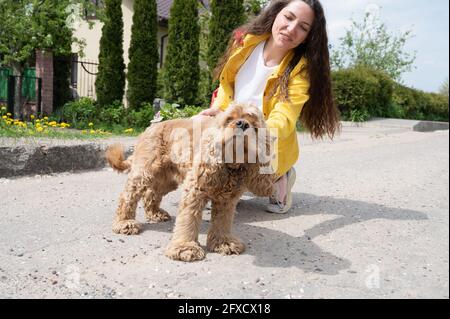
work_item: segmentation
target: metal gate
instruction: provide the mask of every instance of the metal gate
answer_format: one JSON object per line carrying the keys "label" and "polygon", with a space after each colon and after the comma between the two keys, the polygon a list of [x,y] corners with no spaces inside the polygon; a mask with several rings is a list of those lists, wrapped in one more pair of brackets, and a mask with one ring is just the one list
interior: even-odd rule
{"label": "metal gate", "polygon": [[87,97],[91,98],[95,100],[96,96],[95,83],[98,71],[98,67],[99,63],[95,61],[90,61],[86,60],[82,61],[77,59],[76,54],[72,60],[71,75],[72,97],[77,100],[80,97]]}

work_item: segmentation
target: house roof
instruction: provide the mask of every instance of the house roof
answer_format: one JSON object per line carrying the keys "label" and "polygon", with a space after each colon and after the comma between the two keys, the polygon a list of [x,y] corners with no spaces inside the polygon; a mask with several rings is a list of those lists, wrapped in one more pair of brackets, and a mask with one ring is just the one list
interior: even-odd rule
{"label": "house roof", "polygon": [[[159,19],[163,21],[168,21],[170,13],[170,9],[173,3],[173,0],[158,0],[157,3],[157,10]],[[205,7],[209,9],[209,0],[199,0],[199,2],[203,4]]]}

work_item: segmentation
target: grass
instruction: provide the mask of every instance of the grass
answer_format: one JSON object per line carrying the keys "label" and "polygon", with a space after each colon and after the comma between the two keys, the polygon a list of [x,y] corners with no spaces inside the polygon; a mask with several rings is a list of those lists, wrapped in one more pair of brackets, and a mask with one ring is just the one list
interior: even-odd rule
{"label": "grass", "polygon": [[[137,136],[143,132],[146,128],[139,128],[135,129],[131,128],[126,129],[120,125],[110,126],[106,126],[99,124],[97,129],[93,123],[89,123],[89,129],[81,130],[71,128],[70,124],[64,122],[60,123],[51,120],[47,117],[37,118],[32,115],[29,121],[22,121],[12,118],[12,114],[6,112],[6,107],[0,105],[0,137],[22,138],[23,137],[45,138],[58,139],[83,139],[83,140],[107,138],[117,136]],[[298,132],[308,132],[298,121],[296,128]]]}
{"label": "grass", "polygon": [[0,137],[7,137],[16,138],[27,137],[42,138],[65,139],[91,139],[106,138],[114,136],[137,136],[144,130],[136,130],[131,128],[125,129],[119,127],[113,128],[111,132],[101,128],[95,128],[93,123],[89,123],[89,129],[83,130],[70,129],[71,125],[67,123],[58,123],[49,119],[48,117],[38,118],[32,115],[29,121],[23,121],[12,118],[12,114],[6,112],[6,107],[2,106],[0,109]]}

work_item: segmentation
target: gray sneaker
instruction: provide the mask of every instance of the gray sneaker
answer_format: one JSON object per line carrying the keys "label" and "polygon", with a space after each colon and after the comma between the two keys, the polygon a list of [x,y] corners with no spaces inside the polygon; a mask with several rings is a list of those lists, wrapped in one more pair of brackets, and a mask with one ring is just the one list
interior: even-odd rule
{"label": "gray sneaker", "polygon": [[288,172],[287,175],[287,187],[286,202],[284,203],[280,202],[277,198],[278,198],[277,194],[274,194],[274,195],[270,197],[270,202],[271,203],[266,206],[266,210],[271,213],[284,214],[288,212],[292,206],[292,193],[291,191],[296,179],[296,172],[293,166]]}

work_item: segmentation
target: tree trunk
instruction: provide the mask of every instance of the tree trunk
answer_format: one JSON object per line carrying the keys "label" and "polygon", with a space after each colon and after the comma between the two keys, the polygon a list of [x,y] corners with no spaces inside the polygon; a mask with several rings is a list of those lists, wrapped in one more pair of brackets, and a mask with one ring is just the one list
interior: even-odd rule
{"label": "tree trunk", "polygon": [[15,77],[14,100],[14,118],[18,119],[21,117],[22,109],[22,105],[23,101],[21,91],[22,93],[22,77],[24,69],[23,65],[19,63],[14,62],[10,65],[12,65],[13,75],[17,77]]}

